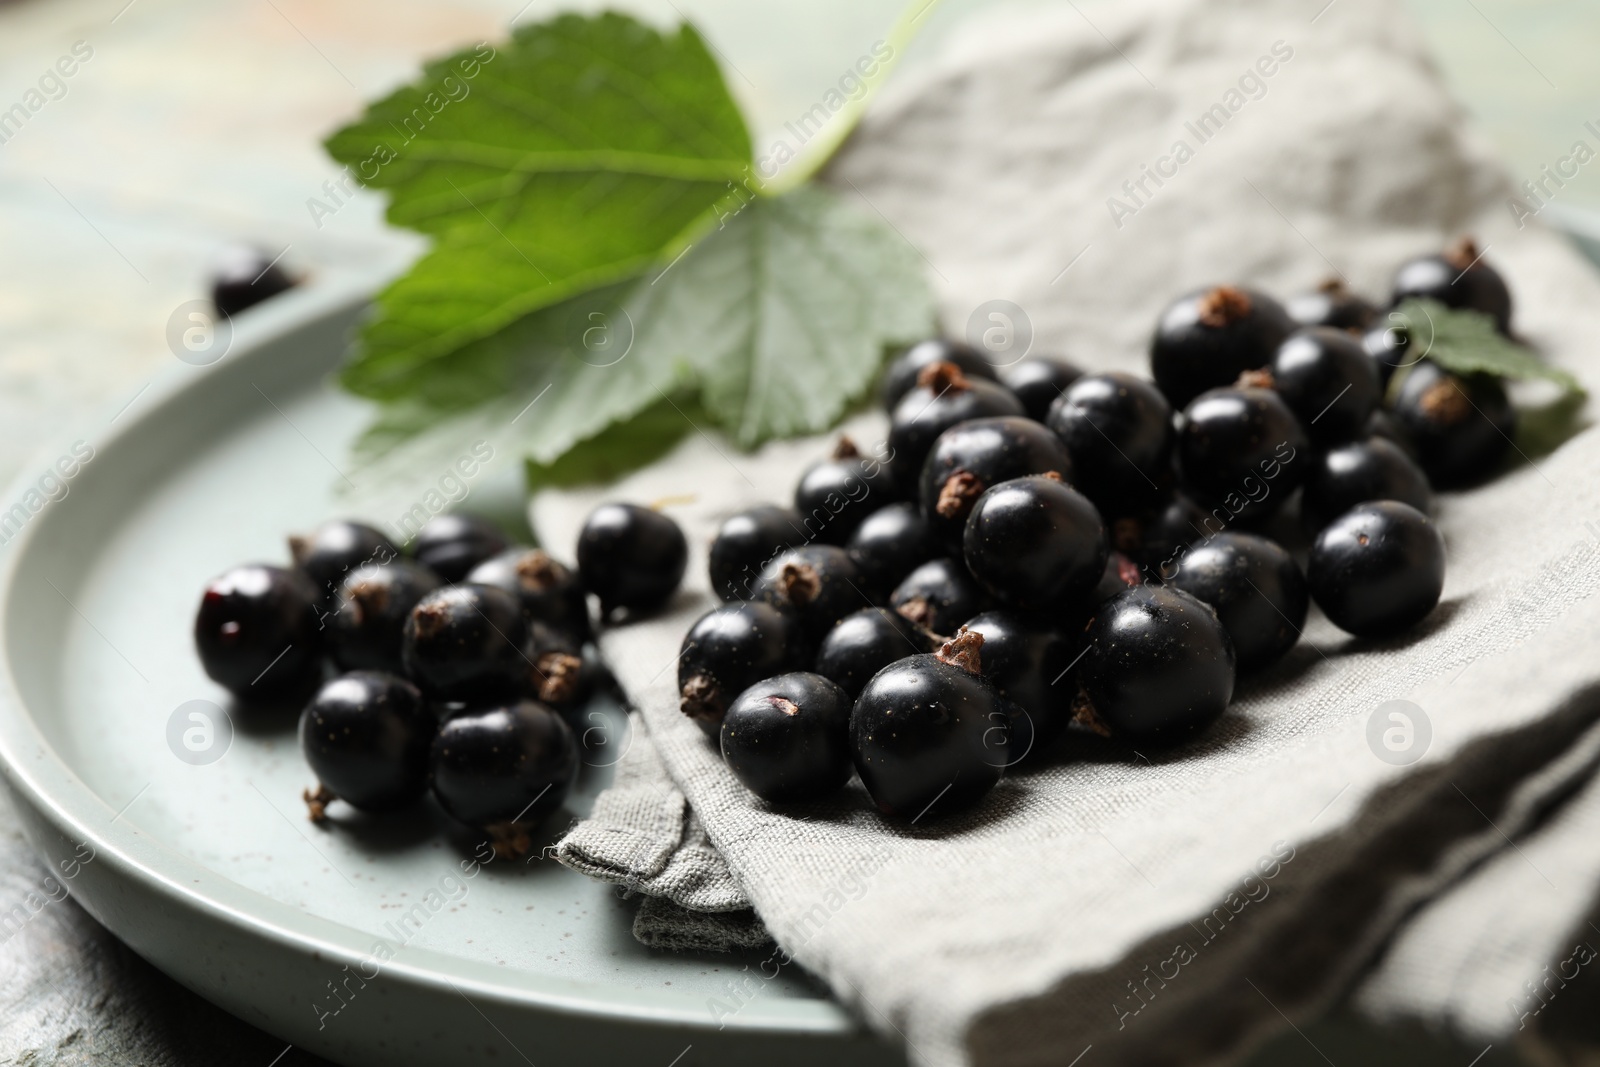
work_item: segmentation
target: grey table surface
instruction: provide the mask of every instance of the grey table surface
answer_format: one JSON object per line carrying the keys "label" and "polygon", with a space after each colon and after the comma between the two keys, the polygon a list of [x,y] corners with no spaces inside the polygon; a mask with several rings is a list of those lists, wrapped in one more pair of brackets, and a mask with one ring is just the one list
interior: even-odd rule
{"label": "grey table surface", "polygon": [[[8,480],[38,461],[33,449],[75,421],[133,403],[151,374],[172,357],[163,337],[172,310],[203,293],[206,260],[224,241],[252,241],[306,276],[349,269],[399,271],[421,246],[409,236],[383,227],[379,200],[362,194],[318,221],[307,208],[338,170],[317,147],[321,138],[440,50],[505,36],[509,27],[565,8],[624,7],[663,23],[689,16],[707,33],[762,144],[886,31],[901,0],[632,0],[607,4],[512,0],[0,0],[0,112],[10,108],[74,45],[91,53],[21,128],[0,143],[0,475]],[[283,1067],[323,1062],[227,1015],[153,970],[79,909],[37,863],[0,796],[0,1064],[189,1064],[225,1063]],[[1503,151],[1515,174],[1534,177],[1600,119],[1600,69],[1590,54],[1600,35],[1600,5],[1573,0],[1408,0],[1450,84]],[[1253,1064],[1468,1062],[1481,1053],[1417,1035],[1379,1033],[1337,1014],[1262,1051]],[[948,0],[929,14],[906,62],[931,53],[982,0]],[[1567,184],[1552,212],[1600,208],[1600,167]],[[1484,1066],[1519,1062],[1495,1048],[1476,1061]],[[1086,22],[1103,0],[1079,0]]]}

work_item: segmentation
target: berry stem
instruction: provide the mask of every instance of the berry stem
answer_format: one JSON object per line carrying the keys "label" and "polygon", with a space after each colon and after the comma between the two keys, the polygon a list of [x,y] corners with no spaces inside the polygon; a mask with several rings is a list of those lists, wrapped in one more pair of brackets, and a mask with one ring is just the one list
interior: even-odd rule
{"label": "berry stem", "polygon": [[973,675],[981,675],[981,649],[984,643],[983,634],[968,630],[964,625],[955,636],[945,641],[935,656],[942,662],[959,668]]}
{"label": "berry stem", "polygon": [[326,820],[326,807],[338,798],[323,785],[319,784],[315,790],[307,789],[302,791],[302,799],[307,804],[309,820],[315,823],[320,823]]}

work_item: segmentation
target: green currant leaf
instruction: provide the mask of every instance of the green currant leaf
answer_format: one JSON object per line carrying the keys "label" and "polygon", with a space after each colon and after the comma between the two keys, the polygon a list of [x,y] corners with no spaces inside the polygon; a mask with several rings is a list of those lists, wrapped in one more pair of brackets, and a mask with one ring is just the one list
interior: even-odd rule
{"label": "green currant leaf", "polygon": [[418,395],[436,364],[453,365],[463,350],[540,309],[635,274],[681,243],[685,232],[749,177],[749,132],[704,42],[690,25],[666,35],[621,14],[567,15],[523,28],[502,48],[481,45],[429,65],[416,82],[371,105],[365,117],[328,138],[327,150],[364,184],[390,193],[389,221],[434,236],[434,248],[378,297],[378,314],[363,332],[361,351],[343,374],[348,389],[378,399],[397,400]]}
{"label": "green currant leaf", "polygon": [[413,397],[386,405],[359,452],[368,461],[352,478],[383,481],[434,468],[477,439],[524,454],[531,487],[609,478],[657,457],[686,433],[721,427],[742,447],[753,447],[769,439],[824,431],[869,390],[888,348],[926,335],[933,326],[933,302],[918,254],[877,218],[819,187],[806,186],[781,198],[754,198],[674,260],[630,283],[589,293],[525,317],[498,334],[465,346],[449,364],[421,374]]}
{"label": "green currant leaf", "polygon": [[1405,301],[1389,315],[1391,323],[1408,331],[1414,348],[1407,351],[1407,360],[1426,358],[1453,373],[1461,375],[1487,374],[1506,379],[1551,381],[1567,393],[1583,396],[1585,392],[1577,379],[1567,372],[1546,364],[1529,349],[1510,340],[1497,330],[1492,316],[1477,311],[1449,308],[1437,301],[1413,298]]}

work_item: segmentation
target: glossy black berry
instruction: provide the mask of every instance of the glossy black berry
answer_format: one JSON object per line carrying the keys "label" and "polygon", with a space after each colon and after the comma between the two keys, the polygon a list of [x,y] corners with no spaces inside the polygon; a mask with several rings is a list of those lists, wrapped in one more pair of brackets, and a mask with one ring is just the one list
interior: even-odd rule
{"label": "glossy black berry", "polygon": [[815,672],[840,685],[853,699],[877,672],[892,663],[907,656],[932,652],[942,641],[932,633],[894,610],[871,606],[845,616],[828,633],[821,643],[816,657]]}
{"label": "glossy black berry", "polygon": [[1382,398],[1381,381],[1371,359],[1359,341],[1349,333],[1329,327],[1310,327],[1295,332],[1279,347],[1270,365],[1270,385],[1278,392],[1313,441],[1325,445],[1356,439]]}
{"label": "glossy black berry", "polygon": [[1444,541],[1436,526],[1419,510],[1393,500],[1362,503],[1327,525],[1317,537],[1310,552],[1307,576],[1312,598],[1334,624],[1358,637],[1390,637],[1420,622],[1438,603],[1444,582]]}
{"label": "glossy black berry", "polygon": [[1414,507],[1425,514],[1430,510],[1431,494],[1427,478],[1420,468],[1392,441],[1379,437],[1372,437],[1362,441],[1349,443],[1329,450],[1313,460],[1303,487],[1301,511],[1306,529],[1315,533],[1357,504],[1375,500],[1396,500]]}
{"label": "glossy black berry", "polygon": [[936,540],[954,554],[962,551],[966,519],[979,496],[990,487],[1015,478],[1054,472],[1070,483],[1074,474],[1071,458],[1060,438],[1045,426],[1025,417],[1006,416],[971,420],[951,428],[940,436],[930,451],[921,472],[919,486],[922,511]]}
{"label": "glossy black berry", "polygon": [[438,722],[415,685],[393,674],[377,671],[355,671],[324,684],[300,715],[299,747],[321,787],[305,794],[314,822],[322,818],[327,804],[336,797],[363,811],[380,812],[402,807],[421,797],[427,789],[429,753]]}
{"label": "glossy black berry", "polygon": [[1382,385],[1386,388],[1397,369],[1408,366],[1417,361],[1417,357],[1411,354],[1411,331],[1409,327],[1393,322],[1376,325],[1362,336],[1362,345],[1372,363]]}
{"label": "glossy black berry", "polygon": [[1002,482],[985,491],[970,511],[964,534],[964,557],[968,570],[988,592],[1010,606],[1025,609],[1040,609],[1082,597],[1100,580],[1109,550],[1100,515],[1089,499],[1052,475],[1034,475]]}
{"label": "glossy black berry", "polygon": [[893,411],[901,399],[917,385],[918,377],[924,369],[933,364],[943,362],[953,364],[969,377],[995,381],[996,370],[980,352],[962,343],[943,339],[930,339],[913,345],[894,359],[886,369],[880,390],[880,401],[885,411]]}
{"label": "glossy black berry", "polygon": [[1511,449],[1517,425],[1516,413],[1500,381],[1486,375],[1456,376],[1425,360],[1407,371],[1392,409],[1393,417],[1412,444],[1417,458],[1432,485],[1441,489],[1458,489],[1480,484],[1494,474]]}
{"label": "glossy black berry", "polygon": [[1249,533],[1225,532],[1192,547],[1183,555],[1171,584],[1211,606],[1231,638],[1240,672],[1261,667],[1279,659],[1296,643],[1303,629],[1309,601],[1305,579],[1292,557],[1274,541]]}
{"label": "glossy black berry", "polygon": [[1513,299],[1500,273],[1483,260],[1474,240],[1463,237],[1440,254],[1422,256],[1407,262],[1397,272],[1394,282],[1392,302],[1398,304],[1407,298],[1422,298],[1435,300],[1451,308],[1475,310],[1492,316],[1500,332],[1509,334]]}
{"label": "glossy black berry", "polygon": [[341,520],[325,522],[307,535],[289,537],[288,542],[292,560],[315,584],[318,597],[331,605],[341,584],[349,572],[366,563],[385,563],[399,558],[399,550],[384,534],[365,524]]}
{"label": "glossy black berry", "polygon": [[487,833],[498,856],[524,856],[532,845],[530,831],[561,806],[572,786],[579,762],[577,745],[571,729],[555,711],[537,702],[523,701],[453,715],[440,726],[430,752],[430,781],[433,794],[445,811],[457,820]]}
{"label": "glossy black berry", "polygon": [[517,597],[525,616],[582,638],[587,637],[591,630],[586,593],[576,573],[541,549],[516,545],[475,566],[467,575],[467,582],[501,588]]}
{"label": "glossy black berry", "polygon": [[720,725],[721,752],[730,770],[749,790],[770,803],[782,804],[821,800],[838,791],[850,779],[852,767],[848,737],[852,698],[835,683],[817,674],[796,672],[765,679],[744,690],[729,708]]}
{"label": "glossy black berry", "polygon": [[1045,421],[1052,404],[1075,382],[1083,376],[1083,371],[1066,361],[1049,357],[1033,357],[1017,363],[1001,371],[1001,382],[1016,395],[1023,405],[1027,416],[1041,422]]}
{"label": "glossy black berry", "polygon": [[846,543],[845,548],[862,572],[869,595],[882,598],[918,566],[937,555],[939,551],[920,508],[916,503],[902,501],[886,505],[866,517]]}
{"label": "glossy black berry", "polygon": [[794,617],[762,601],[748,601],[722,605],[706,613],[691,626],[682,643],[678,663],[680,709],[711,737],[716,737],[727,708],[743,690],[763,679],[800,669],[805,663]]}
{"label": "glossy black berry", "polygon": [[[1098,606],[1126,589],[1148,580],[1157,581],[1155,577],[1147,575],[1145,571],[1134,559],[1117,551],[1111,551],[1108,555],[1100,580],[1080,602],[1080,611],[1075,613],[1069,610],[1063,617],[1070,623],[1085,622]],[[1177,565],[1175,561],[1169,569],[1175,571]]]}
{"label": "glossy black berry", "polygon": [[428,569],[413,562],[398,559],[386,564],[364,564],[349,573],[339,587],[337,606],[327,619],[327,645],[336,664],[345,671],[366,670],[401,673],[403,668],[401,652],[404,627],[418,601],[441,585],[438,577]]}
{"label": "glossy black berry", "polygon": [[1098,730],[1138,744],[1174,744],[1195,735],[1222,714],[1232,696],[1235,677],[1235,654],[1230,638],[1213,609],[1191,595],[1171,586],[1139,585],[1102,604],[1086,632],[1089,646],[1078,666],[1080,685],[1079,718]]}
{"label": "glossy black berry", "polygon": [[1375,305],[1351,291],[1341,279],[1335,277],[1324,281],[1316,289],[1292,298],[1286,303],[1286,311],[1297,326],[1324,326],[1346,331],[1364,332],[1378,316],[1379,310]]}
{"label": "glossy black berry", "polygon": [[1121,511],[1156,497],[1168,479],[1173,441],[1172,410],[1161,391],[1145,379],[1118,371],[1084,376],[1057,398],[1045,422],[1063,441],[1073,461],[1073,485],[1104,510]]}
{"label": "glossy black berry", "polygon": [[891,608],[917,624],[935,633],[947,636],[954,633],[961,623],[986,607],[988,598],[962,562],[942,557],[918,566],[894,589],[889,598]]}
{"label": "glossy black berry", "polygon": [[687,565],[687,543],[680,527],[670,518],[656,510],[631,504],[613,503],[600,506],[586,519],[577,544],[577,563],[585,587],[599,598],[603,618],[620,609],[641,613],[657,609],[678,589]]}
{"label": "glossy black berry", "polygon": [[1361,440],[1382,439],[1396,446],[1406,455],[1414,460],[1413,446],[1387,409],[1379,408],[1370,416],[1361,435]]}
{"label": "glossy black berry", "polygon": [[517,599],[500,588],[466,584],[440,588],[424,596],[412,611],[404,629],[402,656],[407,674],[430,698],[441,701],[482,702],[510,699],[520,691],[528,664],[524,652],[528,627]]}
{"label": "glossy black berry", "polygon": [[1113,547],[1131,559],[1149,580],[1160,581],[1172,577],[1181,549],[1197,539],[1224,528],[1225,523],[1184,493],[1173,493],[1149,509],[1138,513],[1121,516],[1110,522],[1108,529]]}
{"label": "glossy black berry", "polygon": [[211,299],[219,314],[229,317],[293,287],[296,283],[281,264],[281,260],[267,255],[258,249],[247,245],[232,245],[218,251],[211,265]]}
{"label": "glossy black berry", "polygon": [[843,544],[867,516],[895,498],[895,488],[888,464],[876,457],[863,454],[849,436],[841,436],[831,456],[810,465],[801,476],[795,490],[794,504],[807,540],[816,539],[831,544]]}
{"label": "glossy black berry", "polygon": [[768,563],[756,585],[755,598],[791,613],[798,622],[800,638],[811,648],[840,618],[868,604],[860,571],[844,549],[829,545],[807,545],[786,551]]}
{"label": "glossy black berry", "polygon": [[1309,440],[1300,422],[1277,393],[1268,389],[1250,387],[1217,389],[1204,393],[1188,406],[1178,443],[1180,474],[1184,487],[1205,507],[1225,506],[1233,515],[1259,515],[1274,511],[1303,479],[1309,463]]}
{"label": "glossy black berry", "polygon": [[209,677],[244,700],[266,699],[305,691],[320,675],[321,634],[315,587],[302,572],[261,564],[235,567],[207,584],[194,622],[194,638],[202,666]]}
{"label": "glossy black berry", "polygon": [[925,459],[938,437],[949,428],[969,420],[997,416],[1026,417],[1020,400],[1008,390],[993,381],[966,375],[952,364],[934,364],[924,369],[916,386],[905,394],[893,410],[888,438],[890,467],[897,484],[908,488],[915,485]]}
{"label": "glossy black berry", "polygon": [[1189,293],[1168,306],[1160,316],[1150,351],[1152,376],[1173,407],[1180,410],[1206,390],[1233,383],[1242,372],[1264,367],[1295,325],[1279,302],[1258,291],[1234,286],[1218,286]]}
{"label": "glossy black berry", "polygon": [[1040,625],[1035,620],[1011,610],[984,612],[965,622],[965,631],[979,634],[984,639],[981,649],[981,674],[1021,711],[1012,722],[1011,763],[1016,764],[1037,753],[1064,729],[1072,719],[1072,707],[1077,688],[1075,661],[1082,647],[1060,632]]}
{"label": "glossy black berry", "polygon": [[849,734],[852,757],[864,786],[882,813],[915,823],[971,808],[994,786],[1011,760],[1012,705],[981,675],[981,634],[967,633],[945,644],[938,653],[909,657],[886,667],[871,679],[857,699],[850,717]]}
{"label": "glossy black berry", "polygon": [[733,515],[724,520],[710,546],[708,570],[714,592],[724,601],[746,600],[753,596],[754,585],[765,565],[785,549],[806,543],[807,537],[799,514],[791,508],[772,505],[759,505]]}
{"label": "glossy black berry", "polygon": [[478,565],[507,549],[510,542],[498,525],[471,515],[451,513],[436,516],[424,524],[411,546],[414,557],[449,582],[461,582]]}
{"label": "glossy black berry", "polygon": [[528,697],[556,708],[571,708],[586,699],[596,684],[595,672],[586,669],[581,636],[537,620],[529,620],[523,652],[524,692]]}

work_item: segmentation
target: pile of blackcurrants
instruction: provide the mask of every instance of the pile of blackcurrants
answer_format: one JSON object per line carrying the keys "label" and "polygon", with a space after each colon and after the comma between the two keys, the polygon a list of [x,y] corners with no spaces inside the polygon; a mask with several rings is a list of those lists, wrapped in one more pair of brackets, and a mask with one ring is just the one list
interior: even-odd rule
{"label": "pile of blackcurrants", "polygon": [[[881,398],[891,417],[887,441],[866,455],[848,438],[802,474],[791,507],[760,505],[727,518],[710,547],[710,583],[724,603],[692,624],[678,658],[680,708],[716,742],[733,775],[765,802],[781,804],[825,799],[856,773],[882,812],[911,821],[972,806],[1016,763],[1041,759],[1063,734],[1102,735],[1136,747],[1178,744],[1202,731],[1228,707],[1237,674],[1277,663],[1298,640],[1312,599],[1334,624],[1362,639],[1388,639],[1417,624],[1437,605],[1444,578],[1444,541],[1428,517],[1432,486],[1460,488],[1489,477],[1506,456],[1516,415],[1493,376],[1458,377],[1413,351],[1410,333],[1338,283],[1282,305],[1256,290],[1222,285],[1183,296],[1161,314],[1150,350],[1154,381],[1121,372],[1090,373],[1041,357],[997,370],[979,351],[941,339],[913,345],[887,368]],[[502,855],[527,851],[531,832],[568,794],[580,761],[567,714],[607,675],[585,646],[594,631],[588,597],[598,599],[601,624],[648,616],[677,591],[688,559],[683,531],[658,509],[613,502],[585,520],[573,569],[469,516],[437,516],[417,534],[408,556],[376,529],[340,520],[290,542],[295,566],[243,565],[207,585],[194,627],[205,671],[243,700],[311,698],[300,718],[300,746],[321,785],[304,796],[315,820],[337,799],[372,813],[408,806],[429,792],[454,819],[483,831]],[[1489,314],[1508,332],[1511,298],[1501,277],[1465,242],[1400,269],[1392,302],[1419,296]]]}
{"label": "pile of blackcurrants", "polygon": [[[1459,376],[1411,352],[1412,333],[1335,281],[1284,305],[1254,289],[1222,285],[1185,295],[1161,313],[1150,350],[1153,381],[1120,372],[1086,374],[1059,360],[1036,358],[997,370],[979,351],[939,339],[915,345],[890,364],[881,391],[891,420],[887,443],[865,456],[850,439],[802,474],[792,507],[760,506],[728,518],[710,549],[710,580],[724,601],[690,627],[679,662],[682,710],[718,742],[728,767],[751,792],[773,804],[821,800],[856,774],[883,813],[913,821],[970,807],[1014,764],[1037,759],[1066,732],[1107,736],[1133,747],[1172,745],[1195,736],[1226,710],[1237,675],[1279,662],[1298,640],[1312,599],[1335,625],[1362,639],[1388,639],[1418,624],[1440,600],[1445,544],[1429,517],[1431,486],[1460,488],[1489,477],[1509,450],[1515,414],[1498,379]],[[1511,300],[1504,282],[1466,240],[1442,254],[1408,262],[1397,275],[1391,307],[1413,296],[1486,313],[1508,332]]]}
{"label": "pile of blackcurrants", "polygon": [[304,794],[313,820],[320,821],[336,798],[368,813],[400,809],[430,793],[450,816],[485,833],[500,855],[522,855],[531,845],[530,831],[562,805],[576,776],[580,753],[566,718],[608,677],[584,646],[593,632],[587,594],[598,594],[604,618],[619,609],[649,610],[679,587],[688,551],[678,526],[654,510],[609,504],[590,516],[579,551],[579,574],[538,548],[512,545],[494,525],[466,515],[439,515],[421,528],[407,558],[382,532],[360,523],[336,520],[290,542],[293,567],[256,564],[235,567],[207,585],[194,623],[195,642],[206,673],[248,704],[301,699],[312,693],[298,723],[301,748],[320,785]]}

